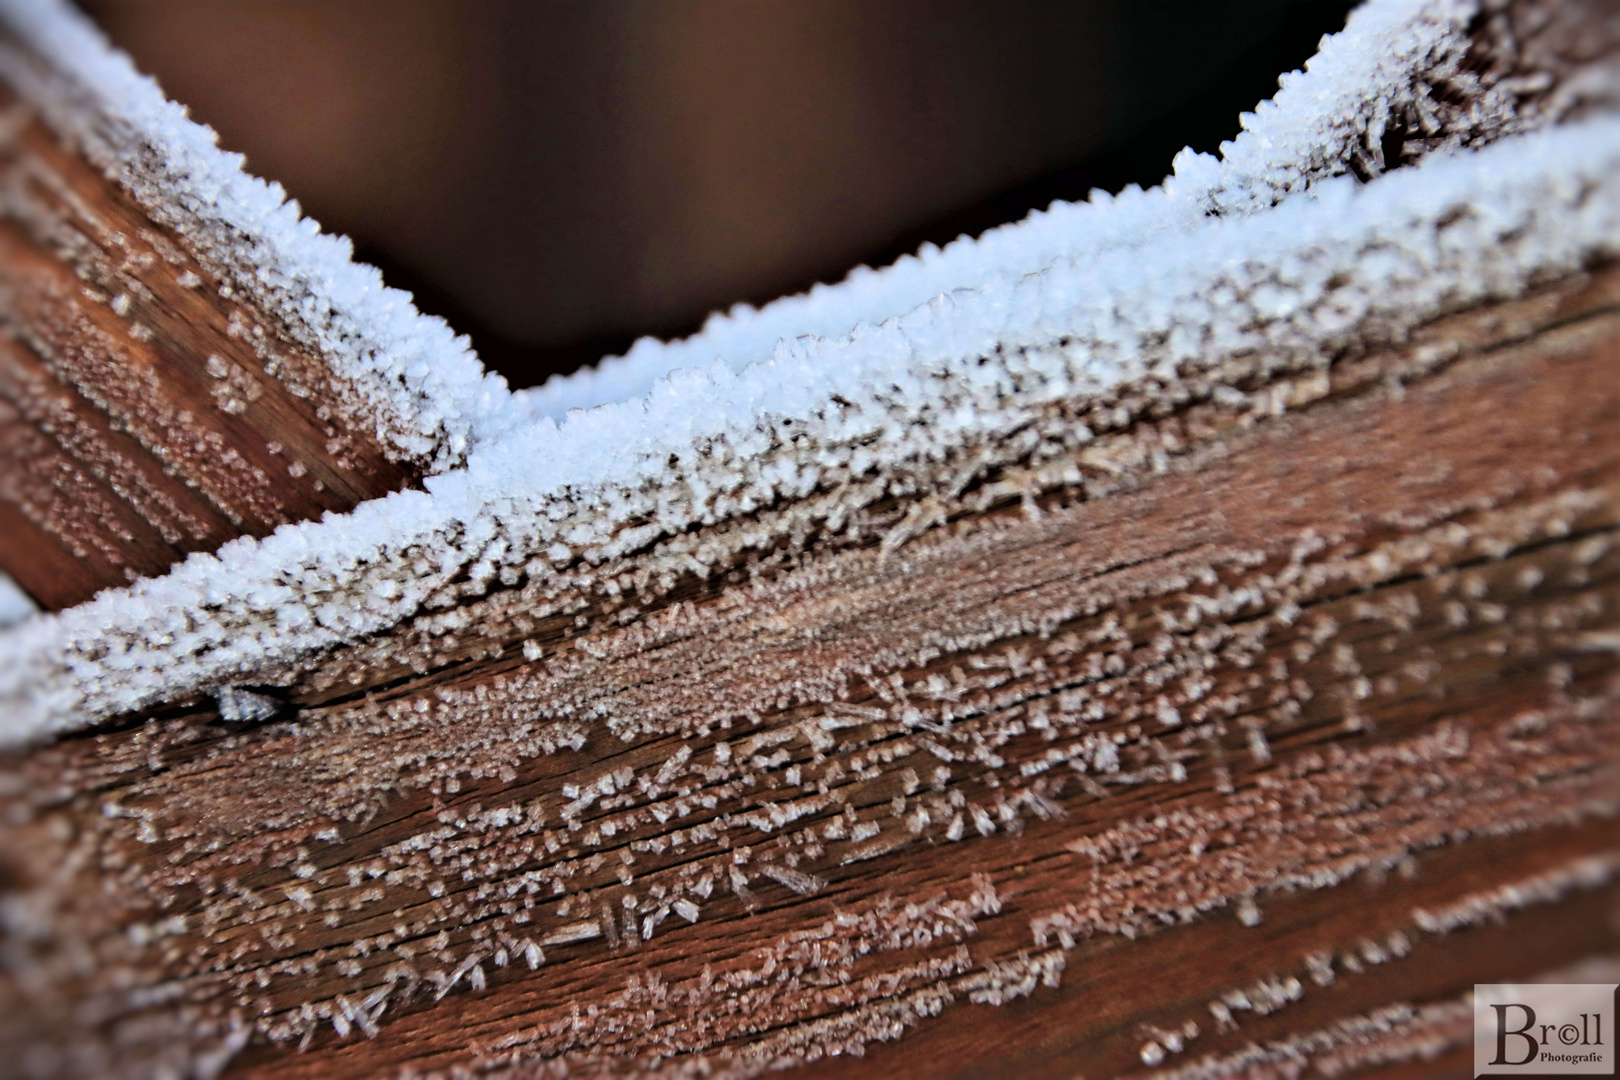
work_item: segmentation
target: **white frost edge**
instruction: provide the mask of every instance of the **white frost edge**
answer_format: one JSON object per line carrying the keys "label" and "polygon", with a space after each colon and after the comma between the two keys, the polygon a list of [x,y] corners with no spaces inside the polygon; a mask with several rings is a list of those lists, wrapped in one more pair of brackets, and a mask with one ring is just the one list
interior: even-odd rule
{"label": "white frost edge", "polygon": [[20,588],[10,576],[0,570],[0,629],[12,627],[37,613],[38,609],[31,598]]}
{"label": "white frost edge", "polygon": [[186,237],[205,266],[281,320],[298,344],[321,358],[358,392],[349,414],[366,419],[390,456],[442,468],[460,464],[471,447],[497,441],[534,416],[499,376],[485,372],[465,337],[457,336],[443,320],[417,312],[408,293],[385,286],[376,268],[354,262],[349,239],[323,233],[278,184],[245,173],[243,156],[219,150],[215,131],[192,120],[65,0],[0,0],[0,73],[59,131],[133,195],[158,221]]}
{"label": "white frost edge", "polygon": [[1360,186],[1346,177],[1250,217],[1214,218],[1135,250],[1105,251],[1083,268],[1061,261],[1036,274],[1002,277],[950,295],[847,340],[808,339],[780,347],[772,360],[737,371],[724,361],[662,381],[647,397],[524,429],[457,470],[325,521],[285,527],[263,541],[234,540],[214,555],[196,555],[164,578],[148,579],[0,636],[0,742],[22,744],[191,691],[251,680],[253,672],[394,626],[464,578],[487,583],[505,565],[544,578],[550,563],[607,558],[694,522],[719,520],[812,491],[824,469],[852,464],[866,472],[1017,430],[1051,400],[1080,398],[1149,375],[1166,378],[1253,354],[1320,365],[1348,344],[1398,340],[1409,328],[1452,309],[1520,294],[1532,283],[1620,255],[1620,117],[1606,117],[1511,138],[1479,151],[1436,157]]}
{"label": "white frost edge", "polygon": [[[908,256],[882,271],[859,267],[845,281],[755,309],[742,305],[712,317],[701,333],[681,342],[638,341],[628,354],[512,394],[498,376],[484,373],[468,345],[441,320],[417,314],[407,294],[385,287],[375,268],[353,263],[349,241],[321,233],[279,186],[245,174],[241,156],[219,151],[215,132],[194,123],[64,0],[0,0],[0,21],[24,48],[19,52],[0,43],[0,70],[63,131],[221,269],[361,391],[356,415],[375,416],[383,445],[439,469],[460,464],[474,445],[490,444],[539,415],[562,419],[569,411],[639,397],[670,372],[720,359],[740,368],[770,355],[778,341],[806,336],[841,337],[909,311],[941,293],[1044,267],[1059,259],[1082,261],[1110,248],[1142,245],[1163,231],[1192,228],[1203,215],[1259,210],[1347,168],[1347,145],[1365,136],[1374,148],[1392,107],[1410,99],[1419,74],[1456,75],[1468,47],[1466,29],[1479,0],[1371,0],[1353,12],[1343,32],[1326,37],[1304,72],[1284,75],[1277,96],[1239,119],[1244,130],[1215,157],[1183,150],[1162,187],[1077,203],[1059,202],[1019,223]],[[1480,100],[1479,121],[1492,126],[1511,112],[1489,91]]]}
{"label": "white frost edge", "polygon": [[[824,466],[874,468],[1015,428],[1034,403],[1095,392],[1184,361],[1216,362],[1235,348],[1311,357],[1471,302],[1513,295],[1534,278],[1614,255],[1613,123],[1398,172],[1358,191],[1333,180],[1354,144],[1376,145],[1383,120],[1425,74],[1458,69],[1476,0],[1371,0],[1276,97],[1243,119],[1244,132],[1215,158],[1183,152],[1165,187],[1037,213],[1025,222],[755,311],[733,311],[687,342],[638,345],[630,358],[539,390],[508,394],[440,320],[420,316],[370,268],[351,263],[348,242],[321,235],[278,187],[254,179],[59,0],[0,0],[0,19],[25,48],[0,47],[0,64],[60,130],[67,129],[139,196],[180,206],[170,223],[265,287],[284,311],[315,327],[321,354],[364,388],[369,380],[405,424],[391,436],[438,462],[466,465],[344,515],[283,528],[265,541],[238,540],[172,571],[0,635],[0,743],[26,743],[181,694],[218,687],[398,624],[464,574],[483,581],[505,566],[544,576],[548,560],[603,557],[669,531],[809,491]],[[1352,275],[1329,299],[1358,308],[1358,316],[1301,322],[1324,276],[1261,287],[1264,275],[1330,264]],[[1446,247],[1468,230],[1439,229],[1436,199],[1474,224],[1506,214],[1522,232],[1509,246],[1480,235],[1471,250]],[[1514,128],[1511,104],[1485,94],[1472,115],[1495,135]],[[1274,321],[1259,337],[1209,302],[1221,290],[1251,317],[1262,310]],[[542,414],[606,398],[629,398],[554,422]],[[1591,201],[1570,202],[1574,181],[1593,185]],[[999,345],[997,363],[976,363]]]}
{"label": "white frost edge", "polygon": [[[1165,232],[1192,229],[1208,214],[1244,214],[1264,209],[1318,181],[1348,171],[1349,144],[1364,137],[1373,146],[1370,168],[1381,172],[1380,136],[1394,107],[1412,98],[1415,78],[1459,75],[1468,47],[1467,27],[1479,8],[1478,0],[1372,0],[1352,12],[1342,33],[1325,36],[1303,72],[1282,74],[1277,95],[1240,118],[1241,134],[1221,146],[1220,158],[1183,149],[1163,184],[1145,192],[1133,186],[1116,197],[1095,191],[1087,202],[1057,202],[1019,222],[937,248],[931,244],[883,269],[857,268],[839,285],[821,285],[756,309],[744,304],[711,316],[699,334],[674,343],[642,338],[626,354],[520,392],[539,411],[559,419],[571,410],[642,396],[668,372],[721,360],[739,368],[771,354],[778,341],[806,336],[839,337],[902,315],[942,293],[1040,269],[1060,260],[1079,263],[1109,249],[1143,246]],[[1511,108],[1496,92],[1483,92],[1475,123],[1493,128],[1514,126]]]}

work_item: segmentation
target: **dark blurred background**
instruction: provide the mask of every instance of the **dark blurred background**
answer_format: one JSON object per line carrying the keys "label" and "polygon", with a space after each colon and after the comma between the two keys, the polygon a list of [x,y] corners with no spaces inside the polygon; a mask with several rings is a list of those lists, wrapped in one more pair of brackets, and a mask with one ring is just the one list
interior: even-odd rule
{"label": "dark blurred background", "polygon": [[279,180],[329,230],[350,234],[363,257],[472,339],[487,363],[521,387],[625,349],[638,335],[686,335],[711,311],[839,279],[855,263],[883,264],[916,247],[1015,220],[1055,199],[1159,181],[1182,145],[1210,151],[1237,132],[1237,114],[1274,93],[1278,73],[1299,67],[1354,6],[1342,0],[1205,0],[1201,3],[993,0],[84,0],[84,6],[118,44],[262,176]]}

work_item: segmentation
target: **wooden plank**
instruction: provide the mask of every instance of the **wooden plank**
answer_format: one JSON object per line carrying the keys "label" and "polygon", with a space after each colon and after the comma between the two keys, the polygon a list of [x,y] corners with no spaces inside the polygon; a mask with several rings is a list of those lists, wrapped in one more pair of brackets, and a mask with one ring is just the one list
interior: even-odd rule
{"label": "wooden plank", "polygon": [[[285,522],[314,519],[415,482],[421,467],[384,444],[353,406],[355,396],[318,356],[296,346],[275,316],[245,301],[197,260],[183,237],[157,223],[119,186],[62,143],[8,91],[0,94],[0,327],[0,432],[10,464],[0,491],[8,512],[31,526],[0,534],[0,566],[49,609],[71,605],[107,586],[162,572],[190,551],[210,551],[235,535],[263,536]],[[61,559],[37,550],[41,542],[71,557],[78,572],[61,573]]]}
{"label": "wooden plank", "polygon": [[[0,761],[0,1051],[22,1076],[751,1076],[786,1068],[808,1077],[1403,1074],[1467,1069],[1465,991],[1475,981],[1588,974],[1620,947],[1620,378],[1620,267],[1598,264],[1510,301],[1436,320],[1397,345],[1293,362],[1257,353],[1195,375],[1050,403],[1028,428],[863,486],[859,479],[654,540],[619,556],[458,583],[413,616],[356,643],[255,671],[273,715],[241,723],[192,693]],[[54,607],[242,536],[351,506],[419,478],[326,363],[208,272],[177,235],[5,97],[0,173],[0,565]],[[1600,4],[1517,3],[1472,27],[1477,72],[1514,83],[1521,108],[1570,119],[1600,105],[1617,26]],[[1367,176],[1426,150],[1408,115],[1349,158]]]}
{"label": "wooden plank", "polygon": [[[224,1063],[244,1075],[324,1077],[568,1067],[575,1073],[748,1075],[795,1062],[838,1075],[1104,1075],[1157,1064],[1218,1070],[1252,1041],[1279,1044],[1401,1004],[1451,1001],[1473,980],[1539,971],[1618,947],[1609,921],[1620,805],[1620,685],[1614,681],[1620,586],[1620,271],[1609,268],[1431,326],[1401,349],[1341,358],[1324,380],[1280,372],[1234,401],[1195,396],[1167,414],[1137,416],[1102,442],[1110,456],[1044,464],[1043,481],[1004,468],[964,490],[903,544],[888,543],[907,510],[874,505],[867,526],[605,596],[502,586],[291,674],[271,722],[235,726],[198,701],[12,758],[0,855],[32,935],[9,970],[3,1043],[21,1054],[78,1054],[83,1071]],[[1292,995],[1278,1010],[1208,1008],[1229,993]]]}

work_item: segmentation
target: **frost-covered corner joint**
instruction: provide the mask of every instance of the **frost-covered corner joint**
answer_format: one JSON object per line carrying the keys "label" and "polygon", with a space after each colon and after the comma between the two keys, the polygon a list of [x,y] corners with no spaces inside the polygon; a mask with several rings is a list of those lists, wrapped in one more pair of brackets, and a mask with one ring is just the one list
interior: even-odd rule
{"label": "frost-covered corner joint", "polygon": [[[78,132],[144,200],[175,207],[171,222],[234,272],[265,282],[262,303],[324,313],[306,328],[359,386],[377,387],[406,430],[464,464],[337,519],[286,527],[264,541],[245,540],[0,639],[0,740],[20,744],[194,691],[271,682],[265,674],[397,625],[424,608],[486,589],[634,553],[660,570],[659,538],[823,494],[810,522],[786,513],[715,546],[771,543],[770,530],[835,525],[843,512],[830,492],[853,480],[921,500],[948,488],[965,461],[1011,462],[1015,436],[1055,402],[1076,402],[1148,376],[1168,385],[1244,356],[1308,369],[1349,348],[1398,340],[1414,326],[1464,306],[1517,295],[1535,283],[1620,254],[1620,95],[1607,57],[1559,89],[1477,4],[1455,0],[1373,0],[1213,158],[1184,153],[1163,187],[1054,207],[1025,221],[762,309],[734,310],[685,343],[641,343],[622,361],[515,396],[485,378],[443,324],[422,319],[281,201],[281,192],[249,178],[77,19],[50,4],[10,0],[0,7],[15,39],[0,56],[4,72],[64,126],[85,93],[111,112],[117,134]],[[1401,169],[1385,154],[1399,140]]]}

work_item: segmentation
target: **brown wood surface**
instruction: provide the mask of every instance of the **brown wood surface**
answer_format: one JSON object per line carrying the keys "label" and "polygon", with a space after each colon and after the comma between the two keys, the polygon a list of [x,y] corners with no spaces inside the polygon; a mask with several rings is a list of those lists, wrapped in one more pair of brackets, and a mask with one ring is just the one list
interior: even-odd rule
{"label": "brown wood surface", "polygon": [[[263,536],[282,523],[313,519],[416,482],[424,465],[379,434],[394,426],[374,402],[299,341],[309,341],[214,275],[179,234],[45,126],[29,106],[0,85],[0,528],[0,565],[48,610],[69,606],[107,587],[164,571],[190,552],[211,551],[235,535]],[[1376,143],[1346,147],[1348,169],[1363,178],[1418,160],[1469,124],[1480,86],[1488,86],[1528,124],[1574,120],[1615,103],[1611,70],[1620,55],[1620,25],[1608,0],[1510,0],[1473,21],[1468,68],[1479,87],[1433,87],[1422,115],[1396,110]],[[1488,125],[1470,138],[1495,138]]]}
{"label": "brown wood surface", "polygon": [[607,596],[591,585],[499,587],[288,675],[285,713],[260,726],[227,725],[202,701],[42,748],[8,763],[0,861],[29,934],[9,939],[0,1041],[44,1074],[226,1063],[234,1075],[352,1077],[408,1073],[747,1074],[789,1064],[836,1076],[1105,1076],[1157,1066],[1213,1076],[1308,1057],[1331,1069],[1384,1067],[1454,1052],[1457,999],[1473,982],[1527,976],[1616,952],[1620,699],[1620,271],[1608,267],[1427,328],[1401,349],[1342,357],[1325,376],[1284,372],[1133,419],[1070,462],[988,472],[912,530],[907,506],[873,503],[863,524]]}
{"label": "brown wood surface", "polygon": [[182,237],[156,224],[125,192],[58,139],[10,93],[0,88],[0,465],[0,565],[46,608],[66,607],[110,586],[164,571],[190,551],[210,551],[236,535],[263,536],[281,524],[345,510],[414,481],[415,467],[389,453],[354,415],[352,394],[321,360],[294,346],[274,317],[245,302],[194,258]]}
{"label": "brown wood surface", "polygon": [[[266,723],[226,723],[211,697],[184,696],[0,761],[0,1074],[30,1077],[710,1076],[941,1077],[1468,1075],[1468,990],[1475,981],[1612,978],[1620,937],[1620,266],[1543,282],[1528,296],[1439,319],[1396,346],[1348,350],[1326,367],[1246,356],[1212,372],[1054,404],[1026,432],[868,483],[853,474],[796,502],[650,541],[620,557],[458,583],[413,617],[364,641],[260,671],[256,689],[284,703]],[[0,566],[54,607],[225,541],[351,505],[416,479],[354,420],[352,389],[227,289],[123,193],[8,98],[0,112]],[[1518,2],[1474,28],[1480,70],[1522,76],[1527,110],[1615,50],[1603,5]],[[1398,137],[1359,163],[1418,155]]]}

